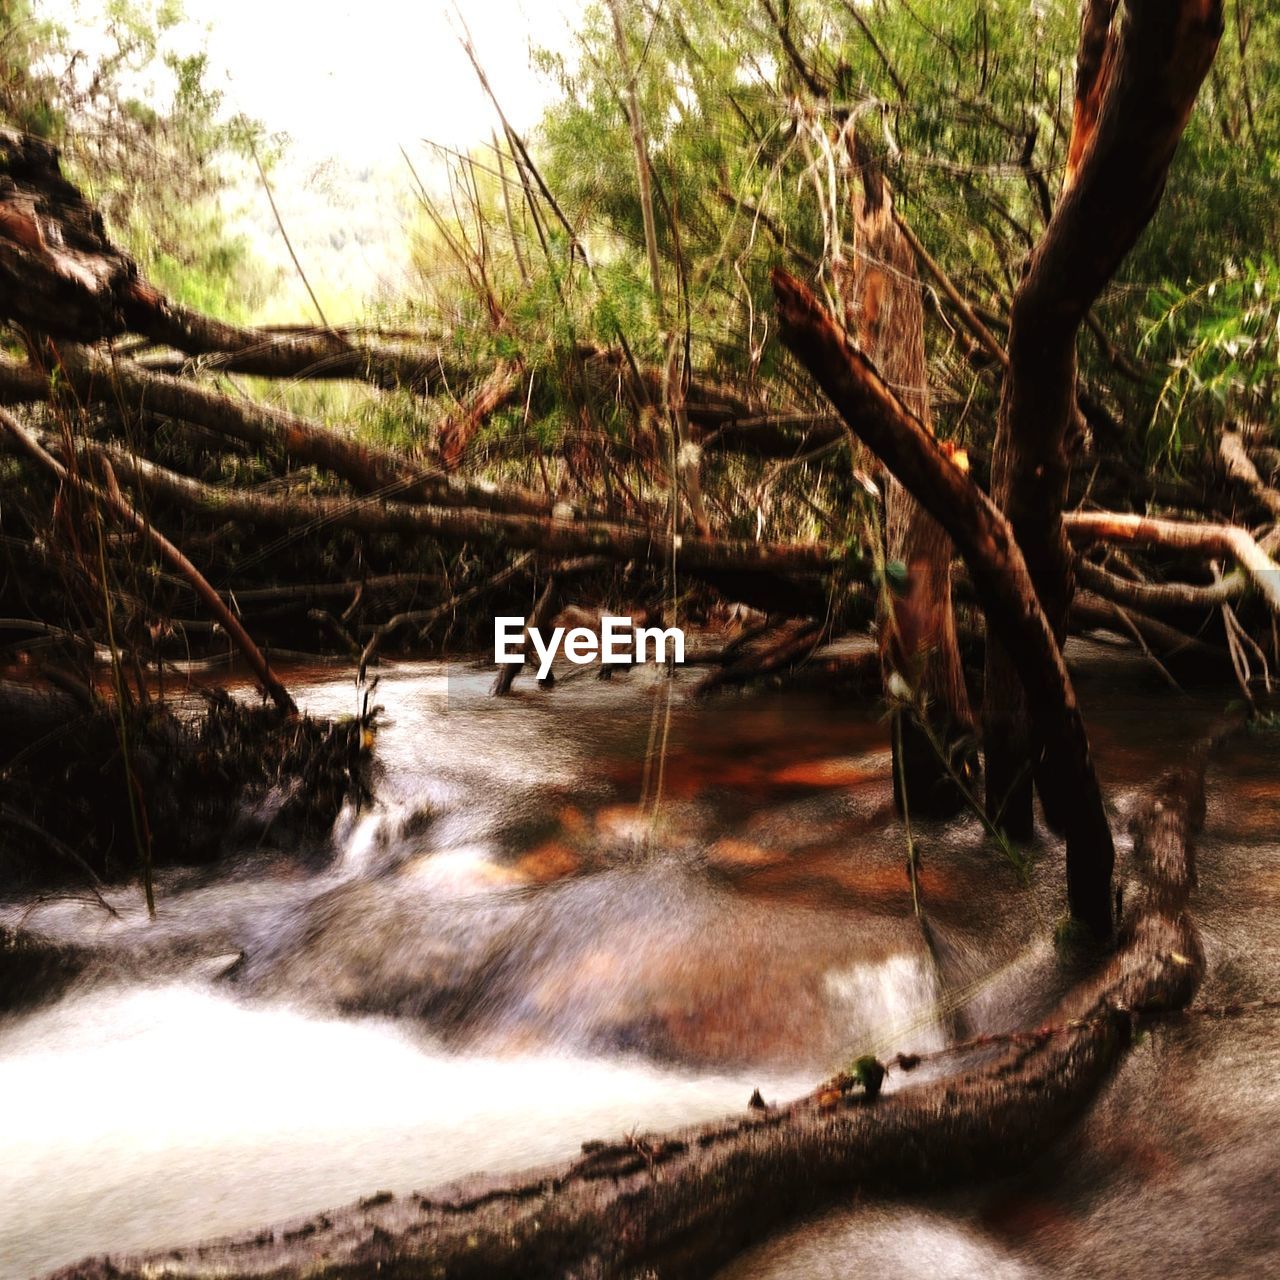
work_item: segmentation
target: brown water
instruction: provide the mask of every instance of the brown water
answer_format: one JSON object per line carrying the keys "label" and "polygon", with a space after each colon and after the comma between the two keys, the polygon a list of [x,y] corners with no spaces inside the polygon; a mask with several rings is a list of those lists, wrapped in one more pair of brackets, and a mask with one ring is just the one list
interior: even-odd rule
{"label": "brown water", "polygon": [[[684,689],[640,671],[606,684],[587,678],[493,702],[487,673],[416,664],[383,675],[377,804],[339,823],[332,860],[318,869],[287,850],[253,849],[216,876],[171,875],[162,887],[160,920],[148,925],[133,892],[112,894],[123,919],[71,901],[2,913],[95,950],[86,978],[55,1004],[0,1025],[0,1280],[25,1276],[95,1251],[162,1247],[340,1203],[377,1188],[408,1192],[472,1170],[515,1168],[572,1153],[581,1140],[740,1111],[753,1088],[783,1099],[860,1053],[941,1048],[948,1036],[1034,1024],[1062,984],[1048,939],[1063,895],[1055,857],[1045,856],[1025,884],[971,821],[921,829],[924,899],[939,942],[939,970],[911,913],[901,831],[891,812],[885,728],[864,709],[824,695],[768,694],[690,703]],[[1026,1177],[967,1196],[842,1208],[801,1224],[730,1266],[725,1277],[1124,1275],[1254,1275],[1280,1268],[1275,1020],[1261,1017],[1224,1023],[1191,1020],[1155,1031],[1128,1060],[1085,1123]],[[1212,968],[1204,1000],[1280,994],[1280,843],[1274,825],[1276,745],[1246,735],[1215,765],[1198,905]],[[1118,826],[1161,764],[1190,744],[1214,708],[1134,680],[1092,660],[1080,678]],[[354,711],[357,692],[343,676],[294,674],[304,704],[327,715]],[[671,712],[660,790],[648,743],[661,736]]]}

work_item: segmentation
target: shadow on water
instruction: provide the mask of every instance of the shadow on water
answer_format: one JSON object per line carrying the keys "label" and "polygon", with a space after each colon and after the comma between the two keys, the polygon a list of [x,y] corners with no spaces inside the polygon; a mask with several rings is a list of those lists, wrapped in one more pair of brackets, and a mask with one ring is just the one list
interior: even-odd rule
{"label": "shadow on water", "polygon": [[[1028,887],[968,820],[921,830],[924,895],[943,964],[939,972],[913,919],[900,830],[892,815],[886,729],[861,706],[793,692],[694,703],[675,685],[660,807],[644,806],[649,732],[671,689],[641,671],[606,685],[587,678],[493,702],[485,673],[411,664],[383,675],[377,804],[343,817],[324,868],[272,847],[245,850],[217,874],[168,876],[154,925],[128,891],[112,893],[120,920],[73,901],[2,911],[90,956],[83,977],[59,1002],[5,1022],[0,1050],[0,1097],[23,1103],[6,1122],[0,1177],[0,1279],[9,1280],[97,1251],[159,1247],[317,1209],[382,1187],[404,1192],[478,1169],[506,1170],[570,1154],[581,1140],[740,1111],[754,1087],[775,1099],[799,1093],[858,1053],[941,1048],[949,1028],[971,1033],[1035,1024],[1063,983],[1048,940],[1063,892],[1052,858],[1035,867]],[[1266,1140],[1278,1110],[1269,1022],[1165,1027],[1134,1054],[1082,1128],[1017,1185],[922,1205],[872,1204],[805,1223],[736,1263],[725,1276],[1152,1274],[1182,1257],[1182,1275],[1241,1274],[1210,1263],[1273,1256],[1275,1159]],[[1275,754],[1249,738],[1216,767],[1199,905],[1214,969],[1205,998],[1274,993],[1280,855],[1270,823]],[[1211,708],[1139,692],[1101,670],[1083,678],[1103,775],[1120,816]],[[308,709],[335,716],[355,710],[351,683],[326,675],[299,690]]]}

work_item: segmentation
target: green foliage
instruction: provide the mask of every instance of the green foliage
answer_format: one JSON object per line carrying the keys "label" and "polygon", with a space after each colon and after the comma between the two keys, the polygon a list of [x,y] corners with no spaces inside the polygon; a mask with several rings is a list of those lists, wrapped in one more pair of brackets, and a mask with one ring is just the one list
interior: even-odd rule
{"label": "green foliage", "polygon": [[1173,462],[1190,447],[1199,447],[1204,429],[1214,429],[1233,419],[1269,421],[1280,371],[1280,266],[1268,256],[1230,266],[1224,274],[1192,289],[1164,285],[1152,292],[1152,306],[1159,311],[1143,338],[1143,349],[1165,347],[1173,352],[1154,413],[1150,438],[1153,449]]}
{"label": "green foliage", "polygon": [[[562,374],[578,344],[627,347],[638,361],[661,365],[674,351],[700,372],[751,390],[758,403],[795,406],[811,395],[774,339],[768,269],[779,263],[819,281],[837,301],[839,265],[853,250],[848,202],[857,179],[838,134],[850,117],[884,164],[899,210],[959,288],[1002,337],[1013,290],[1057,196],[1069,138],[1079,7],[1077,0],[776,0],[619,0],[626,42],[624,69],[607,4],[587,9],[572,56],[539,58],[562,91],[529,143],[559,211],[522,175],[507,143],[458,167],[436,217],[453,229],[448,245],[434,223],[419,239],[418,263],[430,302],[471,356],[520,357],[540,374],[527,414],[507,416],[512,429],[547,418],[547,442],[578,417],[574,387]],[[1094,312],[1104,341],[1081,339],[1080,372],[1154,466],[1175,466],[1223,416],[1268,415],[1274,386],[1276,266],[1259,252],[1280,234],[1280,14],[1254,0],[1227,0],[1227,31],[1176,158],[1163,205]],[[934,307],[927,334],[934,417],[939,434],[990,442],[998,408],[998,381],[976,373],[944,308]],[[653,187],[663,298],[655,297],[646,260],[643,212],[626,93],[632,70]],[[847,472],[819,465],[828,510],[854,510]],[[816,496],[813,468],[800,464],[782,482]],[[484,300],[466,245],[484,258],[484,284],[504,322]],[[561,212],[592,260],[588,270],[559,221]],[[813,514],[801,504],[789,508],[792,532]]]}
{"label": "green foliage", "polygon": [[887,1072],[885,1066],[874,1055],[866,1054],[856,1059],[850,1069],[849,1074],[856,1083],[862,1086],[867,1097],[873,1100],[879,1096]]}
{"label": "green foliage", "polygon": [[37,19],[29,0],[0,0],[0,124],[47,138],[58,138],[63,131],[64,121],[55,100],[54,82],[43,62],[57,34],[53,25]]}
{"label": "green foliage", "polygon": [[60,145],[68,172],[98,204],[112,234],[136,257],[145,275],[182,302],[230,319],[245,318],[264,295],[263,282],[243,240],[226,234],[224,202],[229,192],[230,162],[243,163],[254,147],[269,152],[260,125],[226,114],[220,93],[210,87],[206,55],[183,47],[183,10],[178,0],[112,0],[103,6],[77,8],[74,32],[39,19],[39,8],[28,0],[0,0],[0,122],[45,136]]}

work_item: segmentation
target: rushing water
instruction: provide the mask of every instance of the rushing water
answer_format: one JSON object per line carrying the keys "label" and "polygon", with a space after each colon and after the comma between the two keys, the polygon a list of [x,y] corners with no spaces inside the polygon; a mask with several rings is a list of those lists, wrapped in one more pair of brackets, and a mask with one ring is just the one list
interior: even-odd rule
{"label": "rushing water", "polygon": [[[939,967],[911,914],[900,829],[892,817],[884,727],[856,705],[794,692],[698,702],[641,671],[606,684],[584,677],[494,702],[485,673],[414,664],[384,674],[376,804],[342,819],[324,865],[289,850],[248,849],[215,874],[171,873],[161,884],[159,920],[147,923],[133,891],[112,892],[119,919],[81,901],[12,906],[2,916],[92,951],[86,974],[55,1003],[0,1024],[0,1280],[27,1276],[89,1253],[168,1246],[338,1204],[377,1189],[418,1190],[470,1171],[513,1169],[570,1154],[581,1140],[741,1111],[754,1087],[773,1099],[800,1092],[857,1053],[937,1049],[952,1035],[1035,1023],[1061,984],[1048,938],[1063,892],[1050,858],[1024,884],[970,821],[921,830],[924,896],[938,943]],[[1280,1112],[1274,1022],[1256,1018],[1160,1028],[1129,1059],[1086,1122],[1027,1177],[971,1196],[836,1210],[794,1228],[730,1266],[729,1277],[1144,1275],[1255,1275],[1278,1263],[1275,1131]],[[1198,905],[1213,969],[1206,999],[1275,995],[1280,850],[1272,822],[1274,749],[1246,737],[1215,767]],[[1085,676],[1102,766],[1120,821],[1154,771],[1208,719],[1206,706],[1161,692],[1118,693],[1133,672]],[[298,688],[307,708],[330,715],[356,709],[350,680],[332,675]],[[649,745],[667,738],[660,770]]]}

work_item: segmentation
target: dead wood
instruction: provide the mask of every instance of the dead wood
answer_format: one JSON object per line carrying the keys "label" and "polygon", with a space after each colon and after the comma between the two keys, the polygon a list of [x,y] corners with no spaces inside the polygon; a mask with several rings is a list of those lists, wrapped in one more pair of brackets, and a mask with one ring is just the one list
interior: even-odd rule
{"label": "dead wood", "polygon": [[322,468],[348,481],[361,493],[379,493],[408,502],[471,506],[499,511],[548,514],[552,505],[545,496],[467,481],[359,440],[354,434],[321,425],[298,415],[242,399],[234,399],[198,382],[150,372],[131,360],[116,360],[87,348],[63,347],[58,353],[59,368],[78,397],[87,402],[115,405],[123,401],[137,410],[197,425],[224,437],[278,452],[297,461]]}
{"label": "dead wood", "polygon": [[1123,577],[1087,560],[1078,560],[1075,571],[1078,582],[1104,599],[1156,615],[1175,613],[1182,614],[1193,611],[1205,612],[1239,599],[1247,590],[1247,578],[1241,570],[1235,570],[1212,583],[1203,585],[1180,582],[1149,582]]}
{"label": "dead wood", "polygon": [[102,458],[106,487],[99,488],[85,480],[76,469],[65,466],[47,450],[36,436],[4,410],[0,410],[0,424],[17,442],[26,453],[62,483],[113,511],[124,524],[144,537],[185,581],[205,604],[254,672],[264,693],[285,713],[294,714],[298,710],[290,694],[271,668],[266,658],[243,626],[208,582],[182,551],[149,522],[141,517],[118,489],[108,460]]}
{"label": "dead wood", "polygon": [[821,623],[810,620],[803,621],[779,628],[780,635],[772,637],[768,643],[752,646],[749,651],[726,662],[703,678],[694,689],[695,696],[704,697],[728,688],[742,687],[802,663],[812,655],[822,642],[824,629]]}
{"label": "dead wood", "polygon": [[1280,566],[1246,529],[1235,526],[1183,521],[1125,513],[1103,512],[1073,512],[1064,516],[1064,527],[1074,544],[1084,547],[1096,542],[1153,547],[1192,552],[1210,558],[1235,560],[1274,613],[1280,611]]}
{"label": "dead wood", "polygon": [[154,342],[196,359],[160,355],[142,360],[147,368],[175,376],[200,370],[256,376],[264,378],[362,380],[384,389],[408,388],[426,396],[465,384],[471,373],[447,358],[442,352],[407,343],[394,344],[359,341],[339,330],[319,328],[284,332],[235,326],[190,310],[144,285],[135,290],[126,314],[129,328]]}
{"label": "dead wood", "polygon": [[1273,520],[1280,519],[1280,492],[1263,482],[1255,464],[1247,451],[1243,435],[1237,431],[1224,431],[1219,438],[1219,457],[1228,480],[1245,494]]}
{"label": "dead wood", "polygon": [[100,215],[61,174],[58,151],[51,145],[31,136],[0,129],[0,289],[4,318],[30,330],[82,341],[92,341],[124,331],[127,301],[137,279],[136,264],[108,241]]}
{"label": "dead wood", "polygon": [[[212,517],[288,529],[333,527],[434,537],[446,543],[479,542],[559,556],[599,556],[660,566],[671,563],[672,537],[668,529],[571,518],[525,516],[487,510],[409,504],[372,498],[356,499],[295,495],[284,497],[209,485],[149,462],[117,446],[85,443],[84,454],[107,460],[125,482],[182,508]],[[823,612],[833,569],[840,568],[856,581],[867,576],[857,564],[834,566],[827,548],[820,544],[772,543],[678,535],[675,548],[681,570],[715,583],[733,598],[799,614]],[[32,432],[55,454],[61,447],[56,441]]]}
{"label": "dead wood", "polygon": [[514,401],[520,389],[521,382],[518,368],[501,361],[466,402],[460,405],[441,427],[438,435],[440,455],[446,470],[455,470],[472,440],[492,415]]}
{"label": "dead wood", "polygon": [[[881,630],[885,687],[891,687],[895,676],[911,691],[912,707],[893,699],[895,800],[901,812],[909,804],[919,814],[942,818],[957,814],[968,802],[950,760],[974,740],[974,722],[959,652],[951,590],[952,543],[938,522],[891,474],[884,497],[884,550],[887,562],[903,564],[907,575],[904,590],[883,592]],[[849,163],[860,179],[853,185],[851,259],[835,267],[846,323],[861,350],[924,429],[933,432],[924,335],[924,306],[914,264],[921,248],[906,237],[894,209],[894,195],[879,164],[855,131],[846,134]]]}
{"label": "dead wood", "polygon": [[440,619],[455,614],[460,607],[481,596],[497,590],[527,570],[533,558],[528,552],[494,574],[456,594],[444,602],[429,609],[398,613],[385,622],[373,628],[363,649],[352,646],[358,658],[358,681],[363,682],[369,662],[374,661],[382,643],[399,629],[414,626],[422,636]]}
{"label": "dead wood", "polygon": [[235,609],[242,610],[247,606],[270,605],[296,601],[302,604],[326,598],[346,598],[366,595],[411,593],[426,587],[439,586],[442,580],[440,575],[410,572],[368,576],[364,578],[322,583],[288,583],[271,586],[226,590],[220,592]]}
{"label": "dead wood", "polygon": [[1165,661],[1194,658],[1212,674],[1229,674],[1228,656],[1225,649],[1217,649],[1200,639],[1128,605],[1079,589],[1073,597],[1070,618],[1070,629],[1075,632],[1095,630],[1111,631],[1132,640],[1150,657],[1160,663],[1161,670],[1168,675]]}

